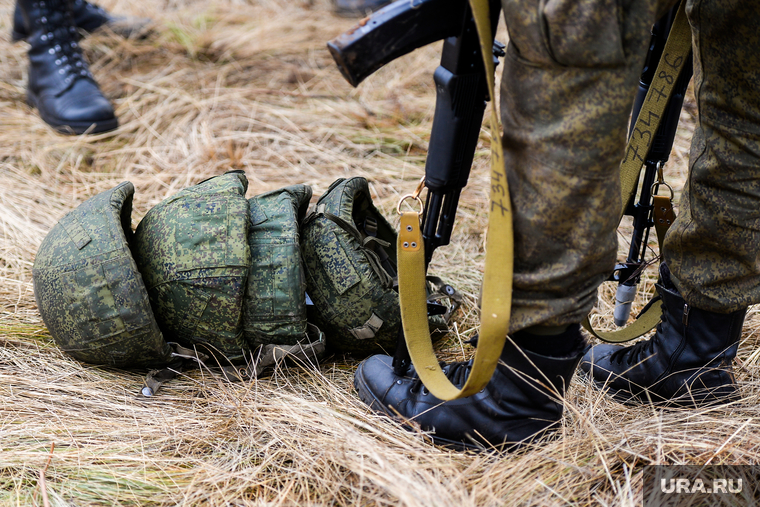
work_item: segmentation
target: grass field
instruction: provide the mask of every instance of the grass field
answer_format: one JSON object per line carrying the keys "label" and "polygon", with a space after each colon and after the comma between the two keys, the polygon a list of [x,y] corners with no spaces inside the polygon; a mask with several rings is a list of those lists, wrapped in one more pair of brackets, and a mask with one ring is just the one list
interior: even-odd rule
{"label": "grass field", "polygon": [[[760,459],[760,353],[757,348],[760,319],[752,308],[746,323],[736,371],[744,399],[730,406],[693,411],[662,410],[651,407],[626,408],[611,401],[580,377],[572,382],[558,439],[511,454],[457,452],[432,445],[422,432],[407,432],[397,423],[369,412],[351,386],[356,359],[331,356],[316,368],[281,367],[268,379],[232,384],[196,369],[167,384],[154,399],[140,396],[145,371],[129,372],[81,364],[58,351],[39,316],[33,295],[31,269],[37,248],[52,225],[87,198],[127,180],[136,186],[133,227],[153,205],[183,188],[233,168],[245,170],[250,196],[296,183],[310,184],[318,197],[336,178],[359,175],[369,178],[376,204],[392,219],[399,196],[412,190],[423,173],[434,105],[432,75],[441,54],[435,43],[386,66],[354,90],[342,79],[324,45],[357,21],[333,16],[328,0],[296,1],[105,0],[102,4],[113,11],[155,19],[154,32],[145,40],[125,40],[102,32],[82,42],[104,94],[114,102],[121,125],[116,132],[95,136],[69,137],[54,134],[25,103],[26,45],[10,43],[11,0],[0,1],[0,505],[43,505],[45,493],[51,505],[472,506],[531,505],[641,505],[643,466],[651,464],[756,464]],[[483,265],[489,135],[483,130],[469,186],[464,190],[453,243],[437,252],[431,269],[459,289],[467,298],[452,334],[440,346],[440,358],[461,359],[472,351],[460,344],[477,330],[477,298]],[[688,102],[667,172],[676,188],[683,183],[694,107]],[[594,316],[601,326],[610,326],[614,287],[604,287]],[[641,307],[653,286],[650,274],[635,305]]]}

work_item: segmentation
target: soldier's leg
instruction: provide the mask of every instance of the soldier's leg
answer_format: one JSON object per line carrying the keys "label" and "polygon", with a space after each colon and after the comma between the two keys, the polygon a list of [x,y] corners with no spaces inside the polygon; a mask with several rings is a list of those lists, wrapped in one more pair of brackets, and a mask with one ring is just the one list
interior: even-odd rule
{"label": "soldier's leg", "polygon": [[686,301],[697,308],[722,313],[729,313],[760,302],[760,88],[760,35],[758,31],[760,12],[754,4],[737,1],[703,0],[689,2],[687,13],[693,29],[694,51],[694,86],[699,115],[691,149],[689,177],[680,203],[679,215],[665,239],[664,257],[672,273],[674,282]]}
{"label": "soldier's leg", "polygon": [[658,290],[663,298],[663,321],[652,338],[630,347],[599,345],[588,353],[583,365],[599,384],[603,383],[621,401],[661,401],[689,406],[727,402],[737,398],[731,363],[736,354],[747,305],[760,302],[760,93],[756,90],[760,72],[760,37],[757,31],[760,14],[755,5],[731,0],[690,0],[687,4],[687,13],[692,29],[694,48],[694,87],[699,109],[699,118],[692,142],[689,177],[682,196],[678,217],[666,236],[661,281]]}
{"label": "soldier's leg", "polygon": [[547,2],[540,18],[536,9],[528,9],[522,0],[504,0],[511,43],[505,61],[501,88],[505,159],[510,182],[515,221],[515,269],[512,322],[513,331],[534,326],[561,326],[582,321],[596,301],[597,288],[609,275],[614,265],[617,247],[616,232],[621,207],[619,173],[629,118],[653,23],[660,9],[656,2],[619,2],[612,0],[597,0],[593,2]]}
{"label": "soldier's leg", "polygon": [[[443,403],[425,390],[413,368],[404,376],[395,375],[389,356],[373,356],[359,366],[354,382],[363,400],[378,411],[414,420],[441,442],[490,445],[511,444],[532,439],[559,423],[563,410],[561,400],[586,346],[578,324],[593,303],[596,287],[613,266],[616,246],[615,231],[620,205],[618,166],[623,153],[626,127],[657,8],[653,2],[634,2],[623,8],[614,0],[575,1],[504,0],[505,15],[511,39],[502,79],[502,109],[505,155],[515,213],[516,245],[515,301],[513,331],[535,326],[509,340],[490,383],[483,391],[469,398]],[[452,381],[461,388],[469,373],[469,363],[453,363],[443,369]]]}

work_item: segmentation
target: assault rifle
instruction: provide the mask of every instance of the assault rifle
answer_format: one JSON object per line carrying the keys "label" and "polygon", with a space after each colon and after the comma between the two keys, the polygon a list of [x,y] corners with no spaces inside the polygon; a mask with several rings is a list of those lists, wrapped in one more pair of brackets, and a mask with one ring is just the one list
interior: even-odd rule
{"label": "assault rifle", "polygon": [[[423,212],[422,227],[426,260],[428,265],[435,249],[449,243],[461,190],[467,184],[488,95],[477,32],[467,0],[398,0],[364,19],[357,26],[329,42],[328,47],[343,76],[354,86],[389,62],[427,44],[444,39],[440,66],[435,70],[436,104],[425,170],[425,185],[428,190]],[[666,111],[666,118],[657,131],[653,145],[646,160],[638,197],[633,195],[624,213],[633,217],[634,229],[626,262],[616,265],[610,279],[619,283],[618,298],[622,302],[615,310],[615,322],[622,326],[628,319],[632,298],[644,267],[649,231],[654,223],[652,216],[652,192],[657,190],[659,181],[655,181],[670,153],[684,96],[691,74],[690,64],[683,72],[676,90]],[[649,53],[641,76],[640,89],[635,103],[630,135],[662,52],[675,12],[675,8],[654,26]],[[401,330],[393,364],[397,374],[404,374],[411,362]],[[492,30],[494,34],[501,7],[500,0],[489,0]],[[504,45],[494,41],[494,58],[504,55]],[[429,306],[429,313],[443,312]]]}
{"label": "assault rifle", "polygon": [[[440,66],[435,70],[436,104],[425,169],[425,185],[428,189],[422,221],[426,266],[430,262],[435,248],[450,243],[460,192],[467,184],[488,97],[483,61],[476,26],[467,0],[399,0],[374,13],[360,22],[358,26],[330,41],[328,47],[342,74],[354,86],[385,64],[422,46],[444,39]],[[399,374],[407,371],[410,360],[401,330],[394,360],[394,367]],[[492,34],[495,30],[500,10],[500,0],[490,0]],[[440,305],[428,304],[430,314],[442,313],[447,310]],[[503,56],[503,44],[494,43],[494,55]]]}
{"label": "assault rifle", "polygon": [[[437,97],[425,171],[425,185],[428,189],[423,228],[427,261],[431,260],[434,249],[449,243],[460,192],[467,183],[488,97],[478,36],[467,0],[398,0],[361,21],[359,25],[329,42],[328,47],[342,74],[354,86],[385,64],[422,46],[444,39],[441,62],[434,74]],[[500,5],[499,0],[492,0],[492,25],[495,31]],[[503,56],[503,45],[497,42],[494,48],[495,54]]]}

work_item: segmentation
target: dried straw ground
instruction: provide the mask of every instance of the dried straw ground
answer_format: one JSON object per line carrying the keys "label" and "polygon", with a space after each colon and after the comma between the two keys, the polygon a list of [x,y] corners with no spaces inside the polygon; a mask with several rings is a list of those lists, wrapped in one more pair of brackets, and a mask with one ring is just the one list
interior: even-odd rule
{"label": "dried straw ground", "polygon": [[[459,453],[431,445],[426,439],[366,410],[351,386],[356,360],[334,356],[316,368],[281,368],[272,378],[233,385],[198,371],[170,383],[152,400],[138,396],[144,374],[82,365],[59,352],[40,319],[32,292],[31,268],[38,245],[57,220],[88,197],[128,179],[137,188],[133,226],[151,206],[180,189],[230,169],[246,170],[250,196],[297,182],[311,184],[317,197],[338,177],[357,175],[369,177],[378,204],[391,216],[399,195],[412,189],[422,173],[434,101],[430,78],[439,58],[439,45],[430,46],[389,65],[355,90],[342,80],[325,48],[325,42],[355,23],[332,15],[327,0],[289,2],[228,0],[103,1],[112,10],[156,19],[156,30],[147,40],[123,40],[105,33],[93,36],[83,43],[103,90],[116,106],[122,126],[112,134],[75,138],[56,135],[25,105],[25,44],[10,44],[11,0],[0,0],[0,257],[0,504],[41,505],[46,491],[51,505],[407,505],[411,506],[584,505],[638,505],[641,501],[644,464],[713,463],[755,464],[759,461],[757,315],[749,314],[737,374],[745,399],[728,407],[696,411],[664,411],[648,407],[629,409],[612,402],[580,378],[574,380],[566,401],[566,415],[557,440],[510,455]],[[442,347],[441,356],[454,360],[469,352],[459,344],[473,333],[477,323],[475,302],[482,265],[488,137],[484,132],[471,179],[464,193],[454,243],[437,254],[433,268],[467,295],[469,301],[457,321],[457,331]],[[685,169],[693,107],[687,107],[668,172],[681,182]],[[612,288],[600,293],[599,314],[610,317]]]}

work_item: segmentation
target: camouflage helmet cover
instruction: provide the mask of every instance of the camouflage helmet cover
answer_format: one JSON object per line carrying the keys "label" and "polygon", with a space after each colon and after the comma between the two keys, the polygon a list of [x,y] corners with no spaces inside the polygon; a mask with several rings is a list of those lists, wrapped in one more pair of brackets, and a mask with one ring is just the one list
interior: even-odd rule
{"label": "camouflage helmet cover", "polygon": [[210,179],[182,190],[158,204],[147,213],[135,231],[135,260],[144,278],[150,300],[160,328],[169,339],[187,347],[200,346],[202,350],[234,363],[243,362],[249,349],[244,338],[242,316],[243,302],[251,256],[247,238],[250,224],[248,203],[246,199],[247,179],[241,171],[233,171]]}
{"label": "camouflage helmet cover", "polygon": [[125,182],[109,190],[94,196],[63,217],[44,239],[36,255],[33,270],[34,291],[40,313],[54,340],[62,349],[77,359],[90,363],[124,367],[152,367],[165,365],[170,360],[172,351],[162,336],[151,309],[143,280],[130,251],[129,245],[132,239],[131,216],[134,187],[130,182]]}
{"label": "camouflage helmet cover", "polygon": [[307,292],[314,305],[309,317],[325,332],[328,347],[337,351],[362,355],[391,350],[395,347],[400,321],[398,294],[394,289],[396,232],[372,203],[367,179],[360,177],[337,180],[319,200],[315,211],[306,218],[302,227],[301,249],[307,277]]}
{"label": "camouflage helmet cover", "polygon": [[249,198],[250,228],[248,238],[251,254],[251,261],[244,301],[244,330],[246,341],[252,350],[263,344],[294,345],[303,340],[307,332],[307,316],[305,298],[306,288],[299,243],[299,224],[304,217],[312,194],[311,187],[298,184]]}

